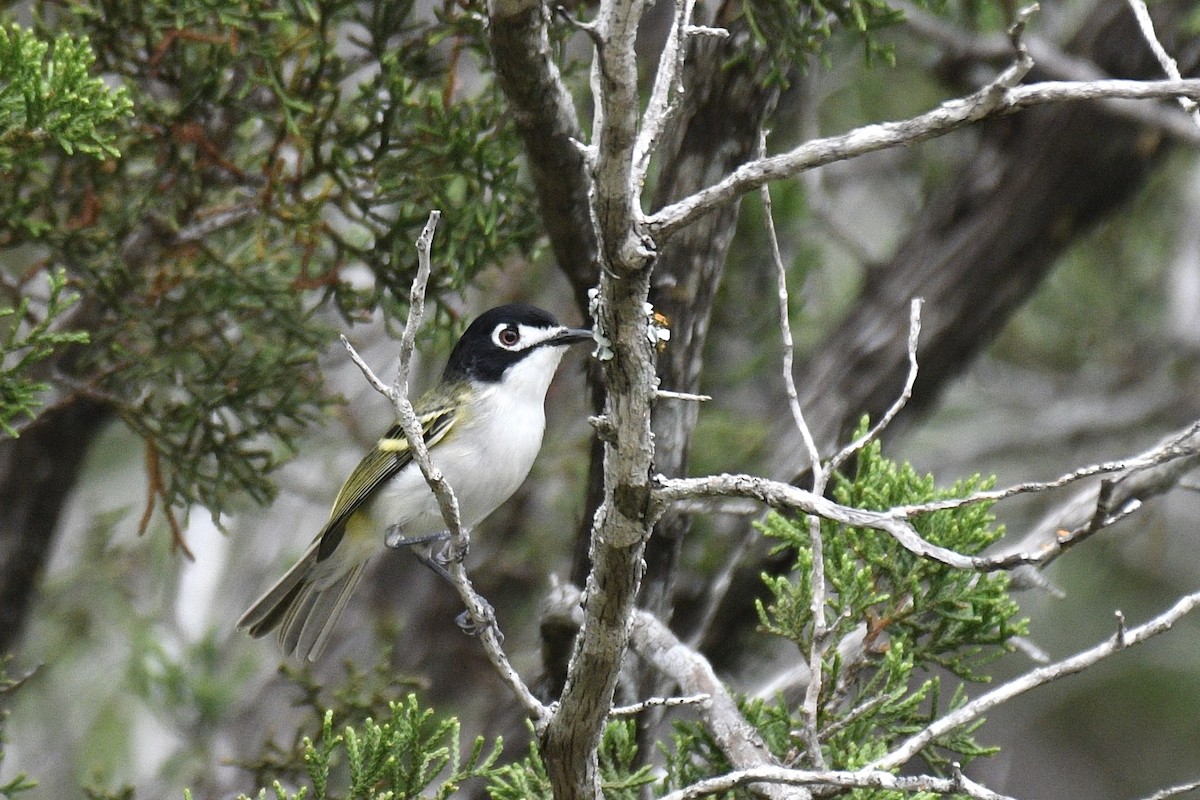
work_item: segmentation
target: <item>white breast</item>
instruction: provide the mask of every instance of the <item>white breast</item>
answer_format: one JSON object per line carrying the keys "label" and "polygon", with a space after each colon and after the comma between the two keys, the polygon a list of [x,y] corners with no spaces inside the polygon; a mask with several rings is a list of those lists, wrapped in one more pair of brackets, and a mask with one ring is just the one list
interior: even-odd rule
{"label": "white breast", "polygon": [[[464,527],[471,528],[479,523],[514,493],[525,479],[540,449],[544,428],[544,396],[563,350],[546,346],[535,351],[507,371],[502,384],[479,387],[467,416],[432,453],[432,459],[455,491]],[[417,466],[413,463],[378,491],[368,510],[380,533],[380,542],[388,526],[399,523],[405,537],[426,536],[446,529],[436,502]]]}

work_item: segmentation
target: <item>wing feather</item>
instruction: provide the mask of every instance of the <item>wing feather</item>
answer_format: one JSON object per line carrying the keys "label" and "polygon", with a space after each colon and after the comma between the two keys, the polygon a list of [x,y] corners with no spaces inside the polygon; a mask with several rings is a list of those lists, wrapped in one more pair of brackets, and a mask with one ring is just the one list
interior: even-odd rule
{"label": "wing feather", "polygon": [[[413,458],[401,425],[397,422],[384,435],[370,453],[361,460],[346,481],[334,502],[329,519],[319,536],[320,543],[317,549],[317,561],[324,560],[333,552],[343,537],[346,522],[379,487],[411,462]],[[458,416],[454,405],[444,405],[419,416],[426,445],[430,448],[443,439],[451,429]]]}
{"label": "wing feather", "polygon": [[[363,573],[365,561],[340,563],[324,561],[335,551],[354,515],[380,486],[413,460],[401,427],[397,422],[386,432],[377,445],[356,467],[337,496],[328,520],[299,561],[241,617],[237,625],[257,638],[277,628],[284,651],[314,660],[325,646],[331,631]],[[430,400],[426,396],[418,406],[424,409],[418,416],[427,446],[433,447],[447,435],[459,417],[454,400]]]}

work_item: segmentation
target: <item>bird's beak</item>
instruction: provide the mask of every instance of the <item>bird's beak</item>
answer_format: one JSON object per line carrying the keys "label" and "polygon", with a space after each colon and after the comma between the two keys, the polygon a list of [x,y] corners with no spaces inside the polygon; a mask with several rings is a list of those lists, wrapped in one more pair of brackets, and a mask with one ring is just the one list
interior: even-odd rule
{"label": "bird's beak", "polygon": [[553,346],[569,345],[587,341],[591,341],[593,337],[591,329],[576,328],[565,328],[544,342]]}

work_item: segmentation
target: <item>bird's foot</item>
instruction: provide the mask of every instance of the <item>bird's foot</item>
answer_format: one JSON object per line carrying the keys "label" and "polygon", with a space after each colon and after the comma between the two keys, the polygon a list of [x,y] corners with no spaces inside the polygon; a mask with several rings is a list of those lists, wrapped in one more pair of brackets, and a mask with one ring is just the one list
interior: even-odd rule
{"label": "bird's foot", "polygon": [[489,628],[494,629],[498,642],[503,644],[504,636],[497,626],[494,609],[485,599],[479,598],[484,607],[484,615],[482,620],[477,620],[469,610],[465,610],[458,615],[455,620],[457,625],[468,635],[477,636],[481,634]]}
{"label": "bird's foot", "polygon": [[448,532],[412,537],[404,537],[402,528],[398,523],[388,528],[385,535],[385,545],[391,549],[399,549],[425,543],[446,541],[449,537]]}
{"label": "bird's foot", "polygon": [[[462,563],[468,555],[470,547],[470,543],[469,536],[464,536],[457,540],[451,538],[436,556],[442,565],[446,565],[452,563]],[[448,533],[443,536],[449,540]]]}

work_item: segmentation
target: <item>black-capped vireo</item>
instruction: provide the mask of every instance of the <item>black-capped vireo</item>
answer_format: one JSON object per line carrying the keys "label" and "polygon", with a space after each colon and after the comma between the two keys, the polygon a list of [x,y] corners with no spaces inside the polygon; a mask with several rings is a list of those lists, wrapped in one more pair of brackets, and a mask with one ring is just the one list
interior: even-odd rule
{"label": "black-capped vireo", "polygon": [[[473,528],[513,494],[527,476],[544,437],[544,396],[567,346],[592,338],[591,330],[565,327],[546,311],[525,304],[509,304],[484,312],[468,327],[452,351],[440,382],[414,404],[433,463],[440,469],[457,496],[463,527]],[[430,556],[428,543],[445,539],[445,525],[434,496],[413,458],[399,424],[390,428],[351,473],[336,497],[328,520],[298,562],[243,614],[237,625],[257,638],[277,629],[283,652],[312,660],[319,655],[371,556],[389,546],[412,545],[423,562],[444,573],[444,568]]]}

